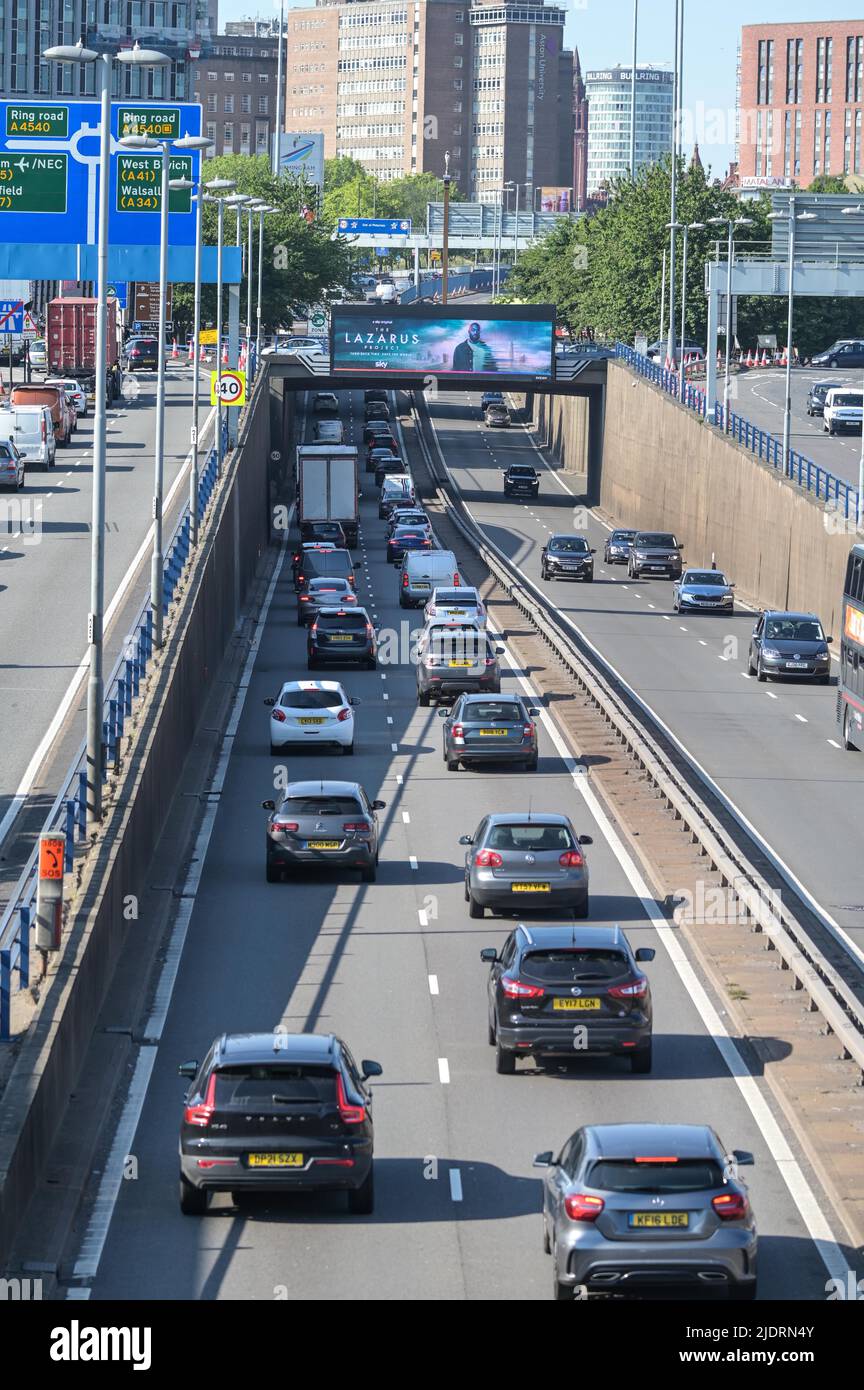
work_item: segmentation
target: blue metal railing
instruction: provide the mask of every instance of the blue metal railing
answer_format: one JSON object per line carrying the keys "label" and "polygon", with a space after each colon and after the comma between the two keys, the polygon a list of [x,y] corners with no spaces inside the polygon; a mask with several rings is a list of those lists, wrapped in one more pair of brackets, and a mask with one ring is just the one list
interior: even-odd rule
{"label": "blue metal railing", "polygon": [[[106,685],[106,695],[103,710],[103,783],[120,761],[125,723],[132,713],[134,700],[138,698],[153,654],[152,611],[148,598]],[[37,850],[33,850],[0,921],[0,1042],[10,1042],[13,983],[17,971],[17,989],[27,989],[30,983],[31,931],[35,921]],[[42,828],[61,832],[65,840],[65,870],[73,868],[75,846],[86,841],[87,772],[85,765],[86,752],[82,745]],[[190,555],[190,515],[188,505],[183,509],[168,546],[163,573],[163,613],[167,614]],[[204,520],[218,481],[217,450],[214,444],[208,451],[200,469],[197,500],[198,522]],[[223,413],[222,431],[223,457],[228,447],[228,420]]]}
{"label": "blue metal railing", "polygon": [[[717,401],[714,422],[718,428],[761,460],[771,465],[818,500],[829,505],[849,520],[857,517],[858,489],[792,449],[784,465],[782,440],[729,410],[727,419],[723,404]],[[615,355],[648,380],[680,400],[678,373],[652,362],[625,344],[616,343]],[[706,393],[685,382],[683,404],[706,419]]]}

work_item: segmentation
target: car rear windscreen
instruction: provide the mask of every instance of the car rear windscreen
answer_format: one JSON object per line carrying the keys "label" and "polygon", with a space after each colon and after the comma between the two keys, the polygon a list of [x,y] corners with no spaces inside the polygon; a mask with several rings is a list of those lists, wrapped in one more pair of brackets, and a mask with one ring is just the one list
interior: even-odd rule
{"label": "car rear windscreen", "polygon": [[446,605],[450,604],[461,607],[478,607],[477,593],[469,588],[438,588],[435,597],[436,604]]}
{"label": "car rear windscreen", "polygon": [[309,816],[354,816],[361,817],[365,814],[357,799],[350,796],[329,796],[325,795],[312,795],[287,798],[279,807],[279,817],[288,819]]}
{"label": "car rear windscreen", "polygon": [[485,842],[486,847],[502,851],[506,850],[527,851],[563,851],[572,848],[572,840],[567,827],[556,825],[528,824],[526,825],[500,825],[492,827]]}
{"label": "car rear windscreen", "polygon": [[720,1165],[712,1159],[680,1159],[675,1162],[646,1163],[633,1160],[621,1160],[601,1159],[593,1164],[586,1179],[589,1186],[610,1192],[651,1194],[676,1193],[712,1190],[723,1186],[723,1173]]}
{"label": "car rear windscreen", "polygon": [[464,706],[462,714],[462,719],[467,722],[477,722],[500,721],[515,723],[522,722],[524,717],[523,712],[517,704],[511,702],[490,701],[486,702],[473,702]]}
{"label": "car rear windscreen", "polygon": [[549,983],[602,983],[618,979],[630,973],[627,957],[621,951],[603,950],[550,949],[543,951],[532,951],[523,957],[519,973]]}
{"label": "car rear windscreen", "polygon": [[263,1064],[221,1068],[216,1073],[216,1109],[245,1108],[250,1105],[274,1107],[300,1103],[318,1104],[336,1101],[336,1074],[333,1068],[324,1066]]}
{"label": "car rear windscreen", "polygon": [[348,612],[342,614],[328,613],[319,614],[316,620],[319,629],[339,631],[354,630],[361,632],[365,631],[367,619],[364,613]]}
{"label": "car rear windscreen", "polygon": [[282,707],[294,709],[317,709],[334,708],[343,704],[342,697],[338,692],[318,689],[305,689],[284,692],[279,702]]}
{"label": "car rear windscreen", "polygon": [[346,577],[354,571],[350,557],[345,551],[312,551],[303,556],[303,568],[306,573],[320,577],[331,575]]}

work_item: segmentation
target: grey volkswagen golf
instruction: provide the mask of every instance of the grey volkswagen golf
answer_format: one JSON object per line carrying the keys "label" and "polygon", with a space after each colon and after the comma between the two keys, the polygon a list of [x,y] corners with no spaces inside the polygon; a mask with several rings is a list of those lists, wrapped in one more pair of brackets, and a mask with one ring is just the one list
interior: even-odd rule
{"label": "grey volkswagen golf", "polygon": [[577,919],[589,916],[589,873],[582,847],[592,843],[591,836],[577,835],[569,819],[561,814],[543,812],[489,814],[483,818],[473,836],[463,835],[458,842],[468,847],[465,859],[465,895],[471,918],[482,918],[487,907],[494,912],[520,913],[536,910],[557,914],[569,908]]}
{"label": "grey volkswagen golf", "polygon": [[738,1175],[738,1168],[753,1165],[753,1154],[738,1150],[727,1153],[714,1131],[704,1124],[592,1124],[576,1130],[555,1158],[551,1150],[534,1156],[534,1166],[543,1169],[543,1247],[553,1258],[553,1298],[572,1299],[578,1287],[585,1297],[591,1294],[706,1293],[738,1300],[753,1300],[757,1290],[757,1232],[746,1186]]}
{"label": "grey volkswagen golf", "polygon": [[448,771],[457,771],[460,765],[487,762],[518,762],[531,771],[536,771],[538,763],[537,729],[534,720],[540,711],[519,696],[494,696],[465,694],[457,698],[452,709],[440,708],[438,714],[443,720],[443,755]]}

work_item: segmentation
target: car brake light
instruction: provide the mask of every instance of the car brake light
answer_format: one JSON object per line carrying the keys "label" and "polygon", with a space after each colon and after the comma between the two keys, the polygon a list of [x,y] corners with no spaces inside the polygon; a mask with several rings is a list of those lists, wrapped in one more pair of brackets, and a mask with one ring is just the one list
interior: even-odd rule
{"label": "car brake light", "polygon": [[318,624],[317,620],[313,622],[310,628],[310,634],[314,637],[318,630]]}
{"label": "car brake light", "polygon": [[273,709],[271,716],[271,718],[279,722],[285,722],[286,716],[282,709]]}
{"label": "car brake light", "polygon": [[457,571],[453,577],[453,587],[460,587],[461,583],[460,577]]}
{"label": "car brake light", "polygon": [[300,602],[310,602],[310,596],[306,594],[302,594],[304,595],[300,595]]}
{"label": "car brake light", "polygon": [[487,657],[484,664],[488,667],[496,664],[496,657]]}
{"label": "car brake light", "polygon": [[478,852],[475,857],[475,864],[480,867],[498,867],[502,866],[503,862],[502,856],[494,850],[485,849]]}
{"label": "car brake light", "polygon": [[741,1219],[747,1216],[748,1208],[748,1203],[743,1194],[735,1192],[717,1194],[712,1199],[712,1206],[718,1216],[723,1220]]}
{"label": "car brake light", "polygon": [[605,1205],[604,1199],[588,1194],[571,1194],[566,1197],[564,1204],[566,1212],[569,1218],[575,1221],[594,1222],[603,1210]]}
{"label": "car brake light", "polygon": [[364,1105],[355,1105],[348,1102],[345,1093],[344,1083],[341,1073],[337,1071],[337,1101],[340,1117],[344,1124],[358,1124],[363,1123],[366,1117]]}
{"label": "car brake light", "polygon": [[209,1126],[210,1120],[215,1109],[215,1095],[216,1075],[214,1071],[210,1076],[204,1101],[196,1105],[186,1106],[184,1114],[184,1123],[191,1125],[204,1128]]}
{"label": "car brake light", "polygon": [[408,587],[408,577],[407,573],[403,573],[402,580],[402,588]]}
{"label": "car brake light", "polygon": [[536,731],[534,722],[533,721],[526,724],[523,729],[523,736],[533,737]]}
{"label": "car brake light", "polygon": [[502,975],[501,980],[502,990],[507,998],[539,998],[544,996],[545,992],[542,987],[527,984],[507,975]]}
{"label": "car brake light", "polygon": [[583,864],[583,857],[579,851],[574,850],[570,850],[563,853],[559,858],[559,864],[563,867],[581,867]]}
{"label": "car brake light", "polygon": [[627,985],[618,986],[612,987],[608,990],[608,994],[613,997],[622,999],[631,998],[640,998],[645,996],[647,992],[647,980],[644,978],[640,978]]}
{"label": "car brake light", "polygon": [[662,1156],[634,1156],[634,1163],[655,1164],[673,1164],[678,1162],[677,1156],[660,1155]]}
{"label": "car brake light", "polygon": [[367,622],[366,627],[366,632],[368,636],[373,636],[373,628],[372,624]]}
{"label": "car brake light", "polygon": [[350,718],[351,714],[351,710],[347,707],[343,707],[337,714],[337,719],[339,722],[343,722]]}
{"label": "car brake light", "polygon": [[355,576],[352,572],[348,577],[348,583],[353,586],[355,582]]}
{"label": "car brake light", "polygon": [[41,420],[41,439],[44,444],[46,437],[46,426],[44,416]]}
{"label": "car brake light", "polygon": [[343,831],[348,832],[367,835],[371,833],[371,828],[366,820],[358,822],[353,822],[343,823]]}
{"label": "car brake light", "polygon": [[457,723],[452,727],[452,735],[455,739],[464,740],[464,726]]}

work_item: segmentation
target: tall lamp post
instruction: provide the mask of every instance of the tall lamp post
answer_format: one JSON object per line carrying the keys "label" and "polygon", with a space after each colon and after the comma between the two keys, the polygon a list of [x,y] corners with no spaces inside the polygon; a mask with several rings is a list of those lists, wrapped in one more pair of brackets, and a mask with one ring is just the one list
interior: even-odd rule
{"label": "tall lamp post", "polygon": [[636,159],[635,155],[636,139],[636,78],[637,56],[638,26],[638,0],[634,0],[633,15],[633,44],[631,82],[631,109],[630,132],[630,178],[635,181],[636,171]]}
{"label": "tall lamp post", "polygon": [[752,225],[752,219],[744,218],[731,219],[719,216],[708,219],[708,225],[727,226],[727,271],[725,371],[723,407],[724,431],[729,432],[729,405],[730,389],[733,283],[734,235],[735,228]]}
{"label": "tall lamp post", "polygon": [[246,369],[251,377],[252,357],[252,296],[254,235],[253,220],[254,214],[258,211],[260,200],[252,199],[246,206],[248,217],[247,285],[246,324]]}
{"label": "tall lamp post", "polygon": [[[178,189],[189,187],[194,190],[196,202],[196,230],[194,272],[193,347],[192,422],[190,431],[191,461],[189,492],[190,524],[190,544],[196,546],[198,539],[198,499],[199,479],[198,456],[199,372],[199,349],[201,306],[201,263],[203,212],[203,184],[183,179],[169,180],[169,187]],[[212,147],[213,143],[206,138],[187,135],[175,141],[175,148],[189,152],[196,150],[201,152]]]}
{"label": "tall lamp post", "polygon": [[[516,182],[510,179],[502,186],[506,195],[515,190],[515,225],[516,229],[514,233],[514,264],[517,256],[518,224],[519,198],[520,185]],[[508,208],[509,206],[509,196],[508,198]]]}
{"label": "tall lamp post", "polygon": [[[205,201],[214,202],[217,207],[217,330],[216,359],[217,385],[221,375],[222,351],[223,252],[224,242],[224,208],[225,194],[235,187],[235,180],[215,179],[204,184],[208,192],[203,196]],[[223,458],[222,415],[221,401],[217,391],[216,425],[217,474],[221,474]]]}
{"label": "tall lamp post", "polygon": [[113,62],[154,67],[168,64],[170,59],[160,51],[141,48],[139,44],[113,55],[86,48],[80,40],[76,45],[61,45],[45,49],[43,56],[50,61],[75,63],[81,65],[97,64],[98,79],[96,83],[100,102],[100,133],[97,262],[96,352],[91,539],[90,601],[88,619],[89,676],[88,680],[86,753],[88,829],[95,829],[102,819],[102,781],[105,763],[103,740],[104,677],[103,668],[105,484],[106,466],[108,223],[111,137],[111,78]]}
{"label": "tall lamp post", "polygon": [[264,216],[277,210],[272,205],[262,204],[257,207],[259,218],[258,266],[257,287],[256,322],[256,363],[260,361],[262,334],[262,290],[263,268],[263,222]]}
{"label": "tall lamp post", "polygon": [[[864,411],[862,411],[862,421],[861,442],[859,458],[858,485],[858,492],[856,518],[856,526],[860,532],[864,527]],[[849,216],[861,215],[864,210],[864,205],[850,206],[842,209],[843,214]],[[864,391],[862,391],[862,401],[864,401]]]}
{"label": "tall lamp post", "polygon": [[684,0],[675,0],[673,99],[673,137],[670,190],[670,250],[668,279],[669,287],[669,308],[667,346],[667,357],[673,367],[676,361],[675,332],[675,275],[676,265],[675,228],[678,224],[676,216],[677,208],[678,140],[680,101],[679,44],[680,8]]}
{"label": "tall lamp post", "polygon": [[[683,231],[682,273],[681,294],[681,314],[679,342],[679,397],[683,401],[685,387],[684,348],[686,324],[687,269],[689,236],[690,231],[704,230],[705,224],[700,222],[693,222],[688,224],[676,224],[674,229]],[[669,230],[673,230],[670,224]]]}
{"label": "tall lamp post", "polygon": [[785,388],[783,431],[783,462],[784,472],[788,475],[791,471],[791,381],[794,298],[794,263],[796,236],[796,222],[804,220],[816,220],[816,214],[805,211],[796,214],[795,194],[790,194],[787,213],[773,212],[767,215],[770,222],[788,219],[787,317]]}
{"label": "tall lamp post", "polygon": [[164,435],[166,356],[168,219],[169,209],[170,141],[156,141],[146,135],[130,134],[119,139],[120,146],[133,150],[161,150],[159,302],[156,417],[155,426],[153,515],[154,523],[153,547],[151,557],[151,597],[153,644],[158,651],[163,646],[163,599],[164,577],[163,528]]}
{"label": "tall lamp post", "polygon": [[450,155],[448,150],[445,154],[445,172],[442,180],[443,186],[443,216],[442,239],[442,303],[446,304],[448,300],[449,254],[449,216],[451,176],[449,170]]}
{"label": "tall lamp post", "polygon": [[284,0],[281,0],[278,33],[277,72],[277,82],[275,124],[272,155],[271,171],[274,177],[278,175],[280,167],[280,140],[282,120],[282,100],[284,45]]}

